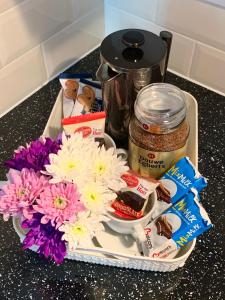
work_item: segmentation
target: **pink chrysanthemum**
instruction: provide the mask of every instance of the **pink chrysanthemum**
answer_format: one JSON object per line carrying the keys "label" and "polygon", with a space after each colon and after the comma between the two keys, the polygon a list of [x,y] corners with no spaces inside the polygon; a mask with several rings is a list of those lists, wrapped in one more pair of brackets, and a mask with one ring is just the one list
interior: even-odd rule
{"label": "pink chrysanthemum", "polygon": [[2,213],[5,221],[7,221],[11,215],[12,216],[16,215],[21,212],[26,219],[31,219],[33,214],[32,205],[37,198],[47,185],[49,185],[47,178],[43,175],[37,174],[31,169],[29,170],[25,168],[19,172],[11,169],[8,176],[11,183],[7,184],[2,187],[2,191],[0,197],[0,213]]}
{"label": "pink chrysanthemum", "polygon": [[41,213],[44,215],[41,220],[41,224],[45,224],[49,222],[47,221],[51,221],[52,226],[56,226],[57,229],[64,221],[76,221],[76,214],[81,211],[85,210],[84,206],[79,200],[80,195],[75,184],[69,183],[59,183],[57,184],[50,184],[40,195],[39,199],[37,199],[37,205],[33,206],[36,211]]}

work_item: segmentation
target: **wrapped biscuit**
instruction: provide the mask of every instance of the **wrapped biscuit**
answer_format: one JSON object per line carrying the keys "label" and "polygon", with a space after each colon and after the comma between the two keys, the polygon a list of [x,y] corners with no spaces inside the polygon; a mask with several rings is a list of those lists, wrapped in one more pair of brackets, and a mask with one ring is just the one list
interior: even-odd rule
{"label": "wrapped biscuit", "polygon": [[69,117],[74,114],[73,113],[74,106],[76,102],[78,93],[80,89],[80,80],[86,78],[92,78],[92,75],[87,73],[74,74],[66,73],[61,73],[59,76],[59,80],[61,84],[63,91],[63,117],[65,118]]}
{"label": "wrapped biscuit", "polygon": [[132,171],[126,172],[128,173],[123,174],[121,178],[127,183],[127,187],[120,190],[116,192],[118,197],[113,201],[112,206],[115,209],[114,214],[122,218],[127,219],[137,219],[143,217],[145,210],[149,197],[157,187],[159,183],[158,181],[153,179],[149,178],[142,177]]}
{"label": "wrapped biscuit", "polygon": [[192,189],[190,188],[195,188],[199,192],[207,186],[207,182],[205,178],[201,175],[190,161],[188,157],[183,157],[164,174],[160,180],[160,185],[156,188],[157,196],[157,206],[154,212],[153,217],[160,215],[164,211],[183,197]]}
{"label": "wrapped biscuit", "polygon": [[195,238],[212,227],[210,219],[205,210],[199,202],[197,190],[192,189],[185,197],[177,202],[145,227],[146,241],[142,245],[143,251],[145,255],[154,258],[172,258],[178,249],[194,239]]}
{"label": "wrapped biscuit", "polygon": [[80,80],[79,89],[77,95],[76,101],[74,107],[73,106],[72,116],[74,116],[86,114],[94,112],[98,112],[103,110],[103,104],[102,97],[101,86],[99,83],[83,78],[81,79]]}

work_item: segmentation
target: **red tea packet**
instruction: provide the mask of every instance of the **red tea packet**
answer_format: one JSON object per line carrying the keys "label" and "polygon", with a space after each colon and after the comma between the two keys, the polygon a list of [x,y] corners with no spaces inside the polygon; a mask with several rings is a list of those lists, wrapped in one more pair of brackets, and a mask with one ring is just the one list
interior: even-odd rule
{"label": "red tea packet", "polygon": [[63,119],[62,122],[63,128],[66,134],[69,135],[79,132],[83,134],[83,137],[86,137],[91,136],[96,140],[100,142],[104,140],[105,122],[106,113],[104,111],[82,115],[72,117]]}

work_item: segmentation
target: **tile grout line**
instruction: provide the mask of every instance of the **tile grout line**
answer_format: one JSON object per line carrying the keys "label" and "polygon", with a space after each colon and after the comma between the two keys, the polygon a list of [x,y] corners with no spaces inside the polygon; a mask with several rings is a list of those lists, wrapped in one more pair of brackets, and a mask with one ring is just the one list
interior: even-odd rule
{"label": "tile grout line", "polygon": [[187,77],[191,77],[190,76],[191,71],[194,58],[195,53],[197,46],[197,42],[193,40],[192,40],[194,44],[192,48],[191,54],[190,61],[187,72]]}
{"label": "tile grout line", "polygon": [[16,4],[9,8],[4,11],[3,10],[0,14],[0,17],[3,15],[11,12],[11,10],[18,9],[16,8],[24,6],[28,3],[33,1],[35,0],[25,0],[20,3]]}

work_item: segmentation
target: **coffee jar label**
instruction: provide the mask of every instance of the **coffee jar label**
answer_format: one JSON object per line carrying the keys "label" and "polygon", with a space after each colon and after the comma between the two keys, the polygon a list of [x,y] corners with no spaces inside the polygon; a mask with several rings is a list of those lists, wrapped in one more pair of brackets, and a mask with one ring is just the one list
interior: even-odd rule
{"label": "coffee jar label", "polygon": [[182,157],[186,155],[186,151],[187,145],[183,147],[173,151],[167,152],[157,152],[144,149],[138,146],[132,141],[129,138],[129,155],[128,159],[130,168],[134,171],[137,172],[143,176],[150,176],[157,179],[161,177],[166,171]]}

